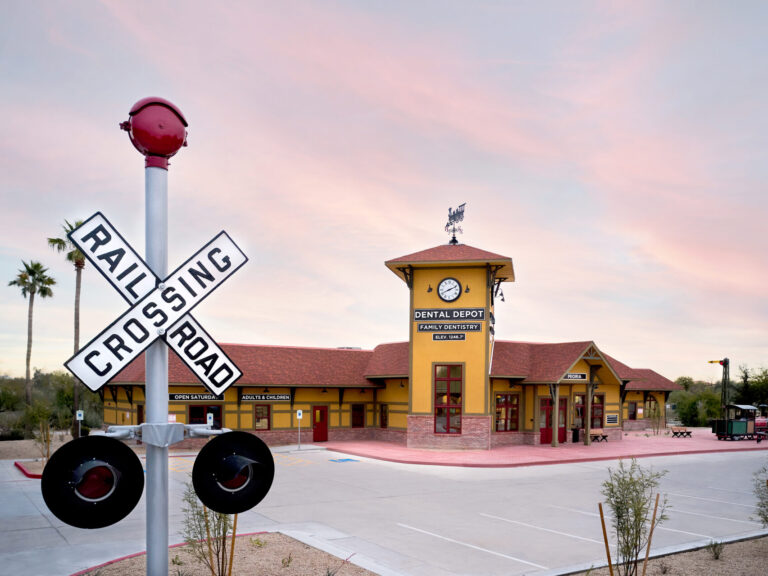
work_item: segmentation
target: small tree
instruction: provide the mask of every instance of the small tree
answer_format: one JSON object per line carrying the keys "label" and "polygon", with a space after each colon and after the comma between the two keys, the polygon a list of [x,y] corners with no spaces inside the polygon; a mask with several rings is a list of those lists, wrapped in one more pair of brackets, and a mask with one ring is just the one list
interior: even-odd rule
{"label": "small tree", "polygon": [[648,418],[650,422],[652,430],[654,435],[659,435],[663,418],[662,410],[660,408],[658,402],[653,402],[650,404]]}
{"label": "small tree", "polygon": [[763,524],[764,527],[768,527],[768,464],[766,464],[754,474],[753,479],[754,492],[757,498],[757,513],[759,521]]}
{"label": "small tree", "polygon": [[206,508],[200,501],[191,482],[187,482],[183,499],[184,505],[182,509],[184,516],[182,534],[186,543],[190,548],[195,558],[204,564],[217,576],[227,576],[228,572],[227,541],[227,537],[232,525],[232,516],[212,511]]}
{"label": "small tree", "polygon": [[[638,561],[641,553],[647,545],[655,493],[661,478],[665,475],[666,471],[655,472],[639,466],[633,458],[629,467],[625,466],[624,461],[620,460],[617,470],[609,469],[609,479],[602,484],[602,492],[613,514],[612,523],[617,538],[616,565],[618,576],[636,576],[638,572]],[[664,513],[667,506],[666,495],[656,516],[654,527],[667,519]]]}
{"label": "small tree", "polygon": [[51,412],[47,404],[36,400],[32,405],[26,407],[24,417],[27,427],[37,430],[33,434],[34,441],[45,463],[50,457],[50,434]]}

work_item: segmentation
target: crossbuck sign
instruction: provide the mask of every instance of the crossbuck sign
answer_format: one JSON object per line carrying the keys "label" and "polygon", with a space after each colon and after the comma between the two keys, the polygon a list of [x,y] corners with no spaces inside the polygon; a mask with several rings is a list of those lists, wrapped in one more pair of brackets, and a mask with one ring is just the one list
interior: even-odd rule
{"label": "crossbuck sign", "polygon": [[112,379],[156,340],[162,338],[211,392],[218,396],[243,374],[189,312],[249,260],[225,231],[221,232],[165,279],[158,278],[104,216],[98,212],[69,234],[70,239],[131,306],[128,310],[66,362],[65,366],[89,388],[95,392]]}

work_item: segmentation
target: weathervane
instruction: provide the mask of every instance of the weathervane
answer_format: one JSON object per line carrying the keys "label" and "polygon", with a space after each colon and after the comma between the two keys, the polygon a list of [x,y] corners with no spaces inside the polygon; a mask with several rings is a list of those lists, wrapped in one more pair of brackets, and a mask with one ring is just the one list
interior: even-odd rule
{"label": "weathervane", "polygon": [[454,210],[449,207],[448,216],[448,221],[445,226],[445,231],[453,236],[452,237],[449,243],[453,245],[459,244],[456,238],[456,232],[463,233],[462,227],[457,226],[457,223],[463,221],[466,203],[464,203]]}

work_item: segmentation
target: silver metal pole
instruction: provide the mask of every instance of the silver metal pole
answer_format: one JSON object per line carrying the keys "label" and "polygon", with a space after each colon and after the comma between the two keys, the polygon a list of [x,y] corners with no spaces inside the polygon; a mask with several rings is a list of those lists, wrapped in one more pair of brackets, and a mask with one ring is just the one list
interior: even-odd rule
{"label": "silver metal pole", "polygon": [[[169,507],[168,502],[169,485],[168,474],[168,448],[146,444],[146,538],[147,554],[146,567],[148,576],[168,576]],[[146,243],[146,263],[160,279],[168,275],[168,232],[167,169],[149,166],[145,169]],[[164,341],[160,338],[146,350],[146,392],[147,422],[151,424],[168,424],[168,349]]]}

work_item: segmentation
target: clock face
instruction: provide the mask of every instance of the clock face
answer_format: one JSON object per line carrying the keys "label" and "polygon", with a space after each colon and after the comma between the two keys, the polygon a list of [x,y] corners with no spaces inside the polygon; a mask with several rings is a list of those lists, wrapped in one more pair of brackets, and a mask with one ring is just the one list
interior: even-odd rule
{"label": "clock face", "polygon": [[439,283],[437,291],[440,298],[446,302],[452,302],[458,299],[461,294],[462,289],[460,283],[455,279],[449,277],[444,279]]}

